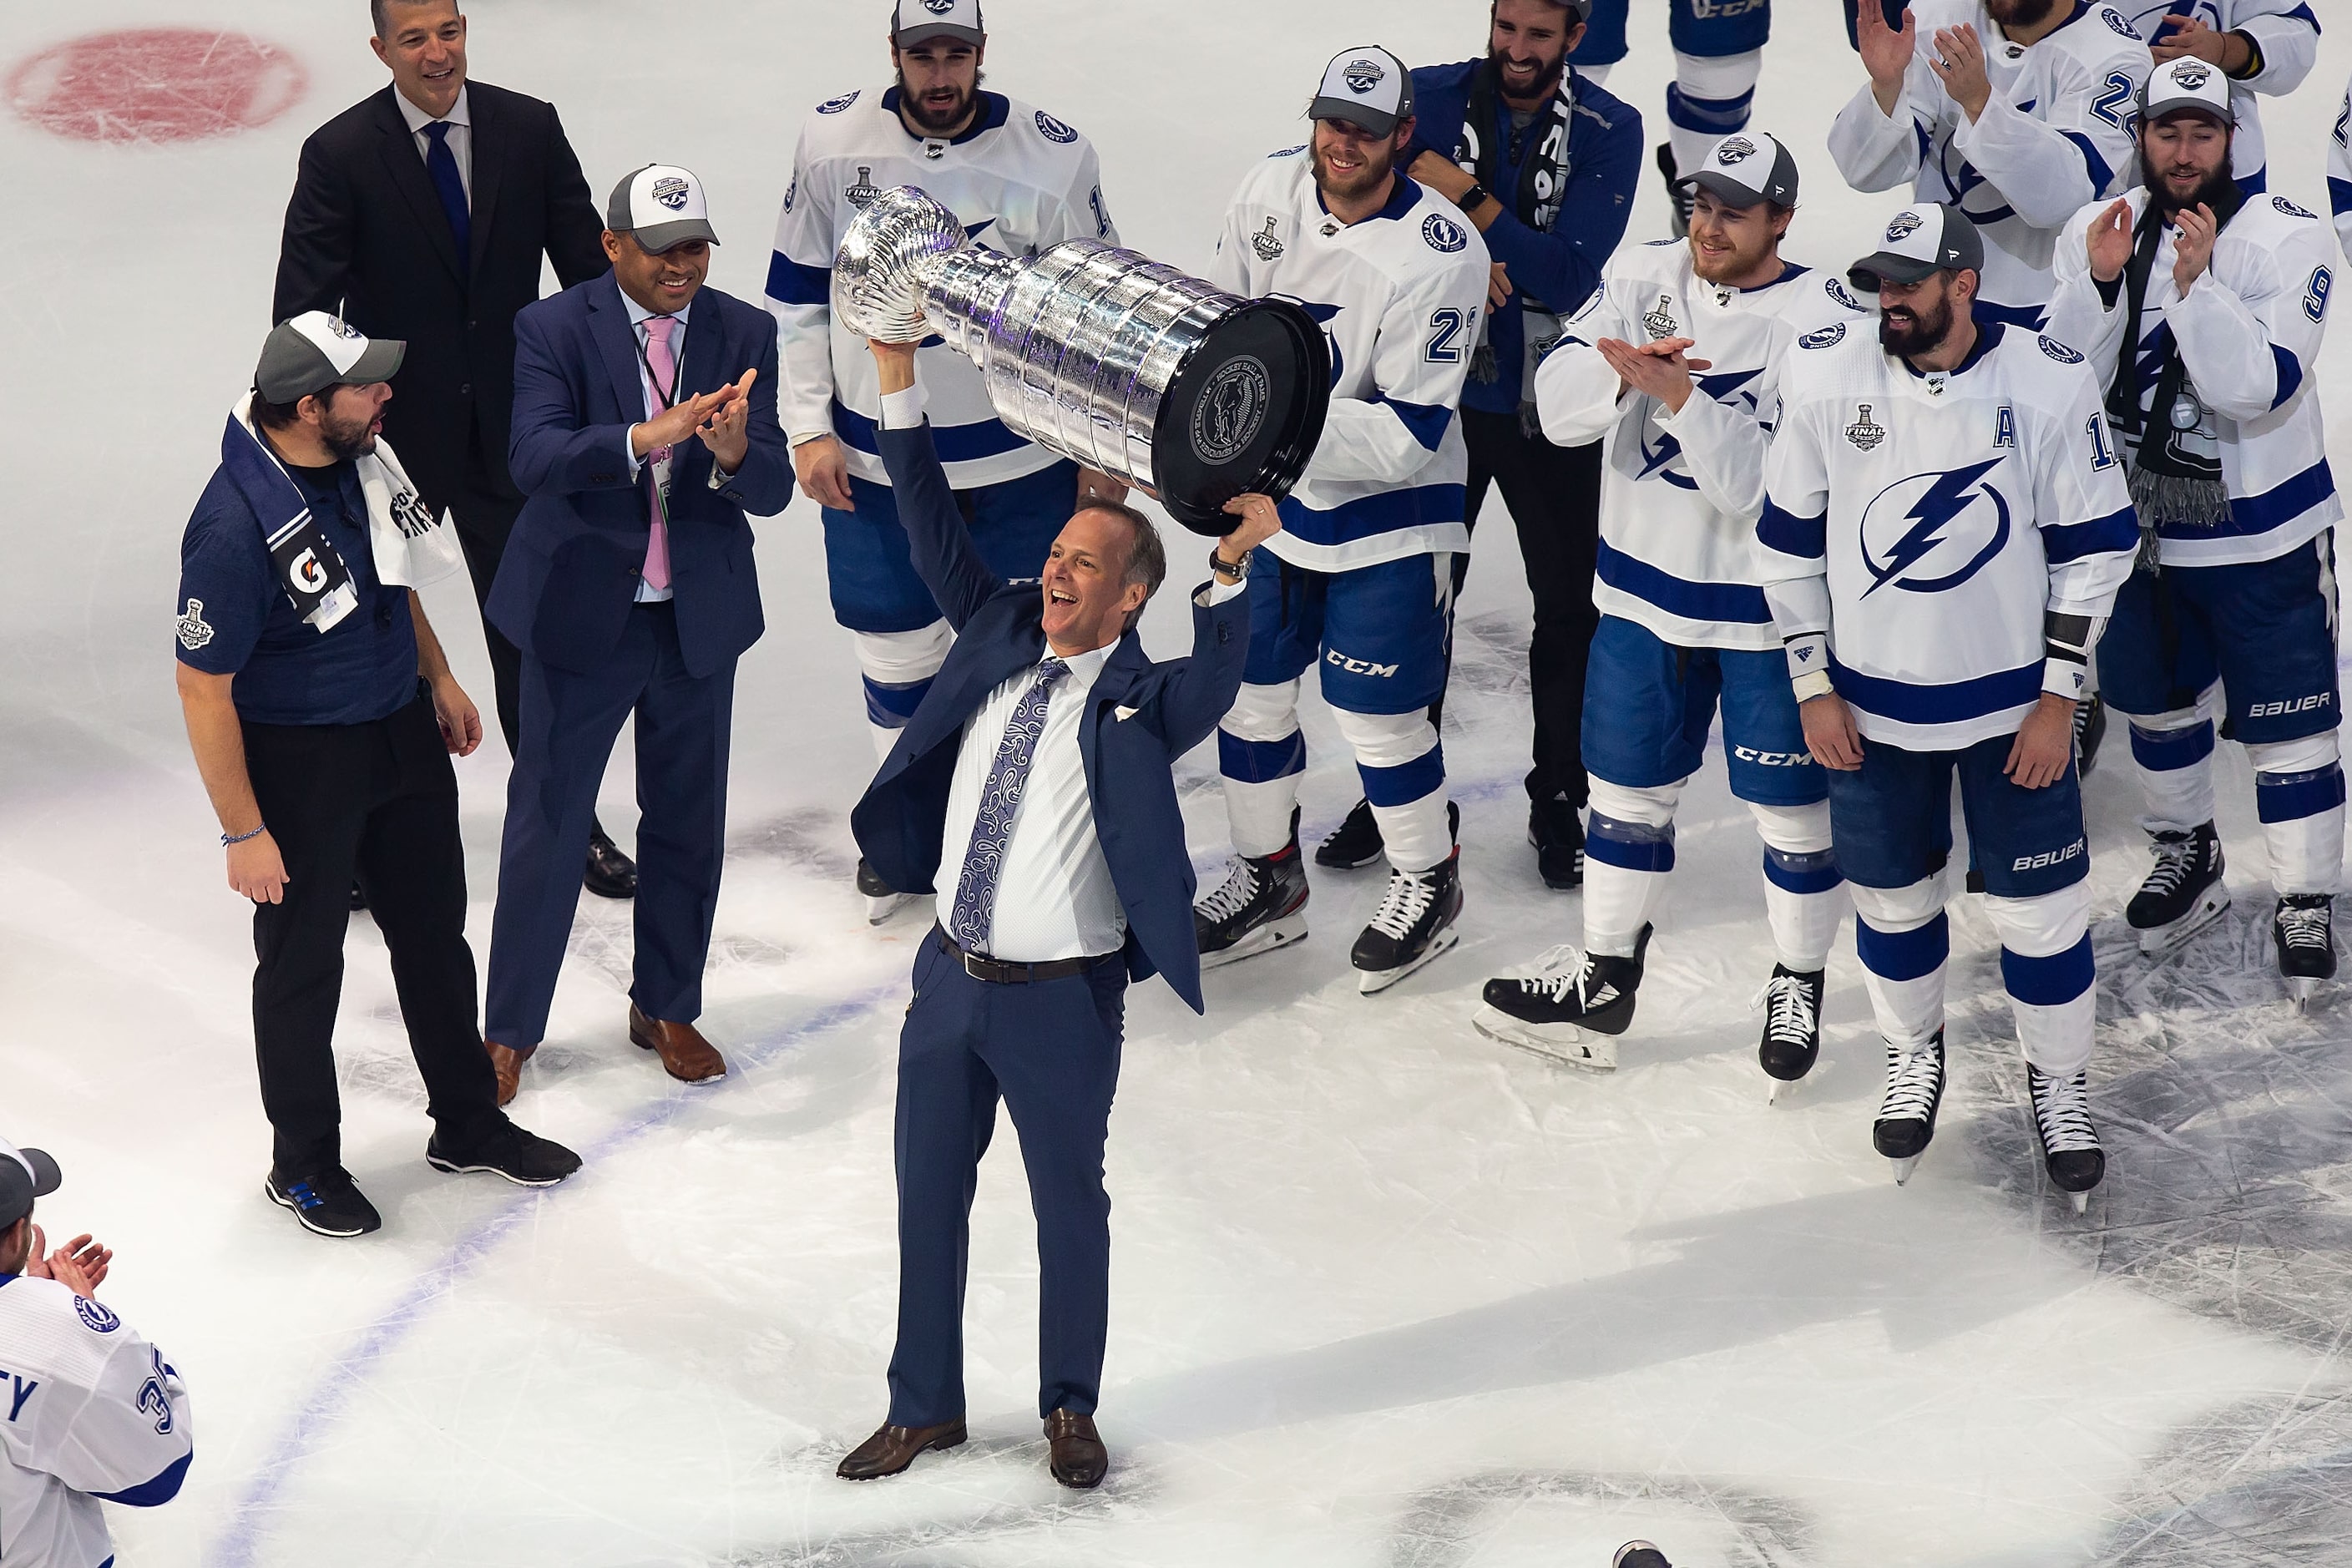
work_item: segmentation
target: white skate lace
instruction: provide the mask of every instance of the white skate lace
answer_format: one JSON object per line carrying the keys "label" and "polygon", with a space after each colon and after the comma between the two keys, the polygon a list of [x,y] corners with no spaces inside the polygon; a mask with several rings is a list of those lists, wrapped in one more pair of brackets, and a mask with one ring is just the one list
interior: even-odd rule
{"label": "white skate lace", "polygon": [[1534,973],[1517,981],[1524,994],[1558,1003],[1572,989],[1582,995],[1584,985],[1592,973],[1592,958],[1581,949],[1565,943],[1544,952],[1532,966]]}
{"label": "white skate lace", "polygon": [[2051,1153],[2100,1150],[2100,1143],[2087,1110],[2085,1075],[2080,1072],[2063,1079],[2042,1074],[2039,1069],[2029,1068],[2029,1088],[2043,1146]]}
{"label": "white skate lace", "polygon": [[2196,841],[2192,836],[2165,834],[2154,837],[2151,847],[2157,862],[2140,889],[2142,894],[2161,898],[2172,896],[2189,879],[2198,857]]}
{"label": "white skate lace", "polygon": [[1887,1083],[1878,1120],[1927,1121],[1937,1102],[1942,1077],[1941,1047],[1930,1042],[1907,1052],[1899,1046],[1889,1044]]}
{"label": "white skate lace", "polygon": [[1796,974],[1775,974],[1757,1000],[1769,1007],[1767,1033],[1770,1039],[1802,1045],[1812,1041],[1817,1028],[1817,1016],[1811,987]]}
{"label": "white skate lace", "polygon": [[2323,900],[2308,904],[2283,901],[2276,914],[2276,923],[2281,942],[2290,950],[2325,950],[2331,947],[2331,910],[2328,902]]}
{"label": "white skate lace", "polygon": [[1212,922],[1219,922],[1234,918],[1245,910],[1257,895],[1258,880],[1255,868],[1246,858],[1234,857],[1228,879],[1199,906],[1199,912]]}
{"label": "white skate lace", "polygon": [[1381,902],[1370,922],[1370,928],[1395,941],[1403,942],[1435,900],[1436,879],[1433,872],[1408,873],[1394,871]]}

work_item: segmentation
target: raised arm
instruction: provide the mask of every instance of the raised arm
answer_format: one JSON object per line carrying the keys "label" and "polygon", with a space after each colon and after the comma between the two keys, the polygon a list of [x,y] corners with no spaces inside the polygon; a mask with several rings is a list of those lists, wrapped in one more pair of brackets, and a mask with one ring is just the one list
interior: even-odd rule
{"label": "raised arm", "polygon": [[[1249,645],[1248,583],[1245,576],[1236,583],[1215,576],[1192,595],[1194,638],[1191,658],[1169,665],[1157,699],[1156,723],[1172,755],[1180,755],[1205,740],[1232,708],[1243,679]],[[1227,563],[1238,562],[1280,530],[1277,504],[1265,496],[1252,494],[1235,498],[1224,509],[1240,520],[1235,529],[1214,546],[1217,556]]]}
{"label": "raised arm", "polygon": [[879,444],[902,523],[908,537],[911,563],[946,619],[958,632],[1004,584],[980,557],[935,449],[916,380],[916,344],[871,343],[877,367],[883,405]]}
{"label": "raised arm", "polygon": [[2144,47],[2136,46],[2137,59],[2119,55],[2106,59],[2105,70],[2071,61],[2038,116],[1989,93],[1977,113],[1961,112],[1953,144],[2026,223],[2040,228],[2053,228],[2109,191],[2118,170],[2130,168],[2135,153],[2131,121],[2134,100],[2151,67]]}
{"label": "raised arm", "polygon": [[1835,118],[1828,140],[1829,152],[1847,183],[1861,192],[1886,191],[1916,179],[1937,130],[1943,95],[1918,58],[1916,18],[1906,9],[1900,30],[1888,27],[1879,5],[1864,3],[1857,12],[1858,48],[1870,79]]}
{"label": "raised arm", "polygon": [[2084,354],[2103,390],[2111,385],[2118,369],[2120,350],[2128,318],[2123,279],[2131,253],[2135,218],[2129,202],[2120,197],[2113,202],[2093,204],[2069,222],[2057,237],[2053,264],[2056,285],[2046,324],[2046,334]]}

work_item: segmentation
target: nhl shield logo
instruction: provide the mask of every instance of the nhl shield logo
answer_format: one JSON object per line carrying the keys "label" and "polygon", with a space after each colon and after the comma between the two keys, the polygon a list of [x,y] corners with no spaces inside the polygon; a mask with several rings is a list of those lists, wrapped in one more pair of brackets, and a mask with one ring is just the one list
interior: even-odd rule
{"label": "nhl shield logo", "polygon": [[674,212],[681,210],[687,205],[690,192],[687,182],[675,176],[667,176],[656,182],[650,192],[652,198],[661,205]]}
{"label": "nhl shield logo", "polygon": [[1859,404],[1857,421],[1846,428],[1845,436],[1857,449],[1866,453],[1873,450],[1884,442],[1888,433],[1885,427],[1876,423],[1873,417],[1873,405],[1867,403]]}
{"label": "nhl shield logo", "polygon": [[2202,62],[2190,58],[2177,62],[2171,73],[2175,82],[2186,90],[2194,91],[2200,90],[2211,77],[2210,68]]}
{"label": "nhl shield logo", "polygon": [[854,205],[864,206],[877,199],[883,193],[872,184],[870,166],[859,166],[857,181],[844,190],[845,198]]}
{"label": "nhl shield logo", "polygon": [[1759,151],[1756,145],[1747,138],[1735,136],[1726,140],[1717,150],[1717,162],[1726,167],[1746,161]]}
{"label": "nhl shield logo", "polygon": [[1889,244],[1896,243],[1919,230],[1923,226],[1924,219],[1916,212],[1906,211],[1898,215],[1888,226],[1885,232],[1885,242]]}
{"label": "nhl shield logo", "polygon": [[1343,79],[1350,90],[1360,96],[1367,95],[1386,79],[1387,72],[1379,62],[1367,58],[1360,58],[1349,63],[1344,69]]}
{"label": "nhl shield logo", "polygon": [[1671,296],[1662,293],[1655,307],[1643,317],[1643,326],[1654,341],[1675,335],[1677,329],[1677,321],[1673,312]]}
{"label": "nhl shield logo", "polygon": [[1263,231],[1254,236],[1251,242],[1253,248],[1261,259],[1269,262],[1278,260],[1286,252],[1286,247],[1276,234],[1277,219],[1269,215]]}

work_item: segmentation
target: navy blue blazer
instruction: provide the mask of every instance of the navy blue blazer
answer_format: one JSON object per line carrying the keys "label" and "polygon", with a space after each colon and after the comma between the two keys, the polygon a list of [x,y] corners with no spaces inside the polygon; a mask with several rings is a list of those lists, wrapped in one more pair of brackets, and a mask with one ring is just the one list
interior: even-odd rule
{"label": "navy blue blazer", "polygon": [[[508,639],[552,667],[583,674],[599,670],[622,637],[638,586],[652,527],[647,483],[628,469],[628,430],[646,417],[635,335],[616,280],[608,274],[525,307],[516,317],[515,401],[509,458],[517,485],[527,495],[485,610]],[[767,312],[706,286],[693,300],[679,376],[685,395],[715,391],[755,367],[747,457],[738,472],[712,489],[713,456],[698,439],[674,448],[668,552],[679,642],[689,674],[707,678],[751,646],[765,630],[747,513],[767,516],[783,511],[794,490],[790,448],[776,413],[779,364],[776,321]]]}
{"label": "navy blue blazer", "polygon": [[[1077,734],[1097,831],[1129,924],[1126,961],[1130,978],[1140,981],[1158,972],[1195,1012],[1204,1012],[1192,913],[1195,883],[1172,776],[1173,761],[1206,739],[1233,704],[1242,680],[1250,635],[1247,592],[1209,607],[1195,592],[1193,654],[1155,664],[1131,630],[1119,640],[1092,688]],[[1034,582],[1009,584],[992,574],[975,550],[926,426],[920,430],[882,430],[878,439],[915,566],[958,637],[939,675],[851,817],[859,848],[885,881],[904,891],[933,894],[943,848],[949,793],[965,724],[1002,682],[1045,657],[1041,591]]]}

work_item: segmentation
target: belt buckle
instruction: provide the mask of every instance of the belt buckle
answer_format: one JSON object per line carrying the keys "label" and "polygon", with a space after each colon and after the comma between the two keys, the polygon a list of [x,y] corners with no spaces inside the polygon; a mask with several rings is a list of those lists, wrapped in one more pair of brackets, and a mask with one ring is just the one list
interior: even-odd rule
{"label": "belt buckle", "polygon": [[986,981],[991,977],[982,972],[982,965],[987,962],[958,948],[958,954],[969,976],[976,980]]}

